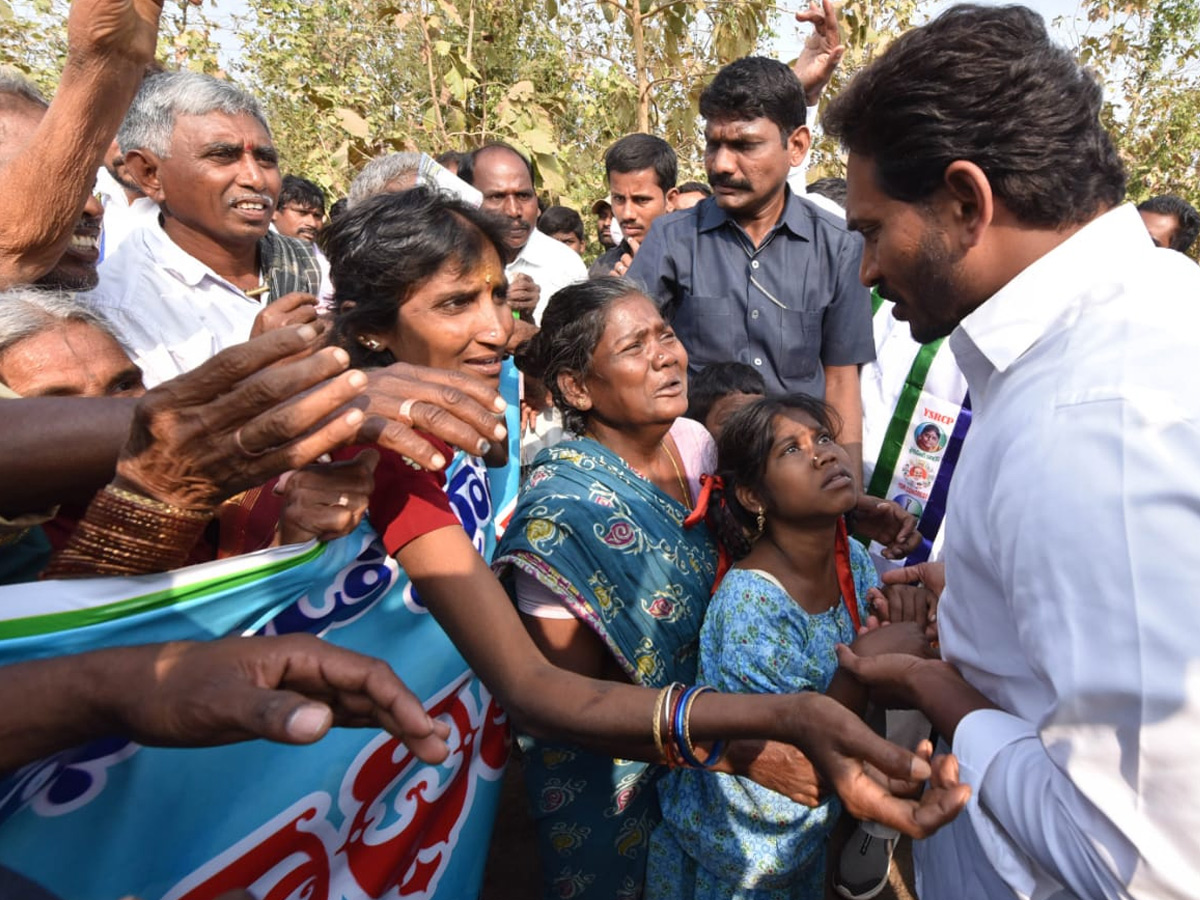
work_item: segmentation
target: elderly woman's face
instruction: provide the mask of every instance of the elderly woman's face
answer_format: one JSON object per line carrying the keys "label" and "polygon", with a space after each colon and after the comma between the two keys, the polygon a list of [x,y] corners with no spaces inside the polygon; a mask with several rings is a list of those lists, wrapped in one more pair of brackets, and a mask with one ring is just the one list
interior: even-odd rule
{"label": "elderly woman's face", "polygon": [[687,353],[652,301],[642,294],[632,294],[613,303],[609,308],[603,333],[593,353],[590,369],[582,384],[587,415],[613,426],[670,423],[687,412]]}
{"label": "elderly woman's face", "polygon": [[488,242],[477,266],[463,273],[456,262],[448,263],[419,285],[399,307],[395,328],[379,338],[398,361],[471,374],[494,386],[498,385],[505,350],[514,326],[512,311],[506,299],[507,282],[499,254]]}
{"label": "elderly woman's face", "polygon": [[0,379],[15,392],[26,397],[51,396],[94,397],[139,396],[145,393],[141,371],[112,337],[94,326],[76,321],[66,321],[10,346],[0,357]]}

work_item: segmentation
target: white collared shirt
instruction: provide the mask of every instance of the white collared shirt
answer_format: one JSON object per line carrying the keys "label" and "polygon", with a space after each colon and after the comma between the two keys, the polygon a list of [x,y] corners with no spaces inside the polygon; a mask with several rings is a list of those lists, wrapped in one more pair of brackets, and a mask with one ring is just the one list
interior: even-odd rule
{"label": "white collared shirt", "polygon": [[950,490],[946,542],[947,588],[938,612],[942,650],[968,680],[1001,708],[970,713],[959,725],[952,747],[974,792],[966,813],[917,848],[921,900],[1004,897],[1193,897],[1200,891],[1200,621],[1196,582],[1200,571],[1200,268],[1181,254],[1154,248],[1134,208],[1126,204],[1098,218],[1022,272],[960,324],[950,342],[969,384],[975,416]]}
{"label": "white collared shirt", "polygon": [[535,322],[539,323],[551,296],[563,287],[573,283],[587,280],[587,268],[578,254],[564,244],[535,229],[531,233],[528,241],[514,261],[506,267],[506,275],[511,281],[517,273],[527,273],[540,288],[539,300],[534,312]]}
{"label": "white collared shirt", "polygon": [[253,322],[269,297],[253,298],[177,246],[167,235],[158,222],[133,232],[120,248],[99,267],[99,286],[80,297],[110,320],[136,363],[142,368],[148,388],[193,369],[228,347],[248,340]]}
{"label": "white collared shirt", "polygon": [[95,188],[104,209],[101,243],[101,258],[105,259],[113,255],[124,240],[135,230],[155,223],[159,212],[158,204],[144,196],[129,200],[122,185],[102,166],[97,172]]}

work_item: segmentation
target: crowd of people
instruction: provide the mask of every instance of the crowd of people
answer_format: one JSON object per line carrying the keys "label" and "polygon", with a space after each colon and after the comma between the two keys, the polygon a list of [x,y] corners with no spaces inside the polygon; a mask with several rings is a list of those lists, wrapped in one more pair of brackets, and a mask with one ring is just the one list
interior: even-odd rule
{"label": "crowd of people", "polygon": [[[282,167],[260,103],[228,81],[153,64],[159,4],[74,0],[63,77],[51,103],[15,73],[0,76],[0,335],[0,401],[8,421],[0,461],[0,896],[15,899],[477,897],[510,751],[523,770],[545,897],[666,900],[872,898],[885,888],[897,840],[911,836],[921,898],[1187,897],[1200,871],[1194,735],[1200,709],[1191,656],[1200,636],[1186,606],[1198,485],[1189,485],[1200,417],[1188,346],[1200,273],[1189,257],[1200,215],[1176,196],[1126,204],[1124,168],[1100,120],[1101,88],[1025,7],[956,6],[898,38],[835,97],[823,96],[845,50],[830,0],[796,14],[812,31],[794,65],[752,55],[721,68],[700,93],[706,182],[679,183],[676,150],[654,134],[627,134],[606,150],[604,191],[588,212],[541,204],[532,163],[511,145],[384,154],[364,165],[341,200]],[[815,117],[848,151],[846,178],[807,182],[806,162]],[[854,834],[835,855],[829,837],[843,814]],[[592,230],[602,252],[585,263]]]}

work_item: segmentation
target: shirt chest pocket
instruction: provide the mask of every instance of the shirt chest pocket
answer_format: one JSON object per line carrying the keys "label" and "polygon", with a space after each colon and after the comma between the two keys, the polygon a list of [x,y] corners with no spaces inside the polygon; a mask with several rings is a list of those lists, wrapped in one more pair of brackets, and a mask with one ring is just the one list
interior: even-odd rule
{"label": "shirt chest pocket", "polygon": [[711,295],[688,295],[674,316],[673,327],[688,353],[690,365],[697,366],[734,360],[740,343],[735,334],[735,319],[729,298]]}
{"label": "shirt chest pocket", "polygon": [[823,330],[823,310],[780,310],[779,348],[780,372],[785,379],[810,379],[816,377],[820,366]]}

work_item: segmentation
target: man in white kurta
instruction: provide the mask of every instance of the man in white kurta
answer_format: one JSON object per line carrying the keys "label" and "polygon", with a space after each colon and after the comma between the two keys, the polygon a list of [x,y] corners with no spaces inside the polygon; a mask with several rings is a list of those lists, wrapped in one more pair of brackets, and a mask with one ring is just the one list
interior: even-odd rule
{"label": "man in white kurta", "polygon": [[916,847],[921,900],[1013,898],[1194,898],[1200,889],[1200,631],[1194,583],[1200,567],[1200,393],[1195,336],[1200,326],[1200,269],[1178,254],[1154,248],[1134,207],[1125,204],[1121,161],[1099,123],[1100,90],[1067,53],[1051,44],[1039,16],[1019,7],[953,9],[893,43],[826,111],[825,128],[849,148],[847,223],[865,235],[862,279],[877,286],[922,343],[947,334],[969,388],[974,413],[947,501],[944,592],[937,615],[944,663],[897,656],[865,660],[841,650],[843,665],[871,686],[876,698],[921,708],[950,746],[973,793],[968,813]]}

